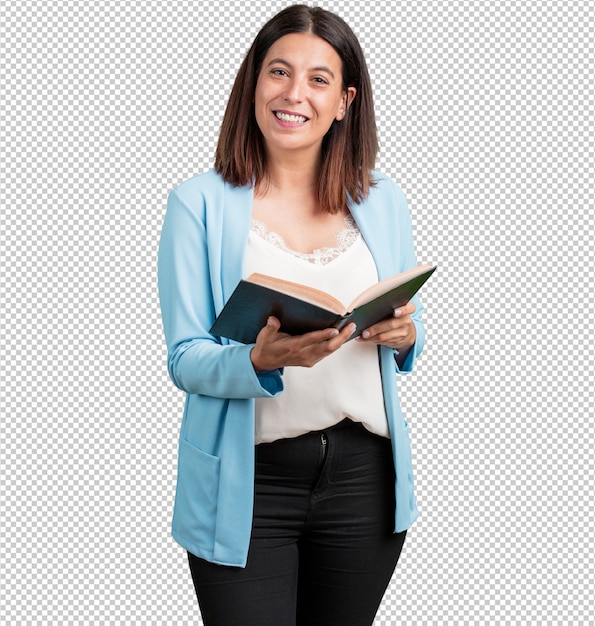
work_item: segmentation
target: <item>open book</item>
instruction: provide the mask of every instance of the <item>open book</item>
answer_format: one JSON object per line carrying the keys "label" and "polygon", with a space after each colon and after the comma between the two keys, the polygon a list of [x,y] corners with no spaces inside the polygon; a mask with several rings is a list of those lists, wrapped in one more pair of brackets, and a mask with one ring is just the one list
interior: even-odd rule
{"label": "open book", "polygon": [[[253,274],[239,283],[210,330],[211,334],[246,343],[253,343],[270,315],[277,317],[282,325],[279,331],[294,335],[332,327],[341,329],[351,322],[355,323],[359,331],[393,315],[393,310],[406,304],[435,270],[435,266],[421,265],[374,284],[368,288],[346,307],[343,303],[327,293],[304,285],[260,274]],[[358,336],[358,331],[351,338]]]}

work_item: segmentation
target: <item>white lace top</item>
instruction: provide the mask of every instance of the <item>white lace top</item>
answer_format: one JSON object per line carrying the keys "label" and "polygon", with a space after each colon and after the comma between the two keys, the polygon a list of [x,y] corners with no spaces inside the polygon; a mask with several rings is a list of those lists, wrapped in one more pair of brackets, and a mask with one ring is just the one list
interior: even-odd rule
{"label": "white lace top", "polygon": [[[384,404],[377,350],[376,346],[352,340],[343,345],[339,350],[310,368],[286,367],[283,374],[284,392],[274,398],[256,398],[256,416],[255,443],[260,443],[298,436],[307,432],[328,428],[347,417],[363,423],[368,430],[382,436],[389,436]],[[267,232],[264,223],[253,220],[249,238],[245,263],[245,275],[258,272],[301,283],[326,291],[347,305],[363,290],[378,280],[376,268],[371,254],[352,218],[346,218],[346,227],[337,235],[337,247],[316,250],[310,254],[304,254],[291,250],[279,234]]]}
{"label": "white lace top", "polygon": [[282,250],[296,257],[304,260],[315,265],[326,265],[346,251],[356,240],[360,234],[357,225],[351,216],[345,216],[345,228],[336,235],[337,243],[336,247],[327,247],[316,249],[311,253],[301,253],[290,249],[283,238],[275,232],[267,232],[265,224],[260,221],[253,219],[251,225],[251,230],[265,240]]}

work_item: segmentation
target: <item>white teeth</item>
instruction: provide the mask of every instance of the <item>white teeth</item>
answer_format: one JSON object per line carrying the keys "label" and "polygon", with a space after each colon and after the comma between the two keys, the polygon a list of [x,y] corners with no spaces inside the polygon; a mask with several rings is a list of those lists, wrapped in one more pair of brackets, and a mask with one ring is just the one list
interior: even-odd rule
{"label": "white teeth", "polygon": [[296,115],[292,115],[280,112],[275,112],[275,114],[278,119],[287,123],[303,123],[308,119],[302,116]]}

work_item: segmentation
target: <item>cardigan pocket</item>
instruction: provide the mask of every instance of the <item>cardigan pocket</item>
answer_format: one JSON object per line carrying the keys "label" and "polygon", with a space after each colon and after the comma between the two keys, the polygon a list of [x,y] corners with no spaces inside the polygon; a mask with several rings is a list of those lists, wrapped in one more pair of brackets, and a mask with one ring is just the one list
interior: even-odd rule
{"label": "cardigan pocket", "polygon": [[178,476],[172,526],[173,537],[185,548],[197,556],[208,558],[213,554],[220,472],[220,459],[203,451],[181,436],[178,459]]}

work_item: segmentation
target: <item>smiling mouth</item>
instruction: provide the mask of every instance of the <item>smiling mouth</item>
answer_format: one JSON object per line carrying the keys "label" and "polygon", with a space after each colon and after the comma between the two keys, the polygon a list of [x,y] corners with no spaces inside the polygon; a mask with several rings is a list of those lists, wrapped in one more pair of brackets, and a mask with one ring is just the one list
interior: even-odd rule
{"label": "smiling mouth", "polygon": [[275,111],[274,114],[280,121],[287,123],[295,124],[304,123],[309,119],[304,116]]}

